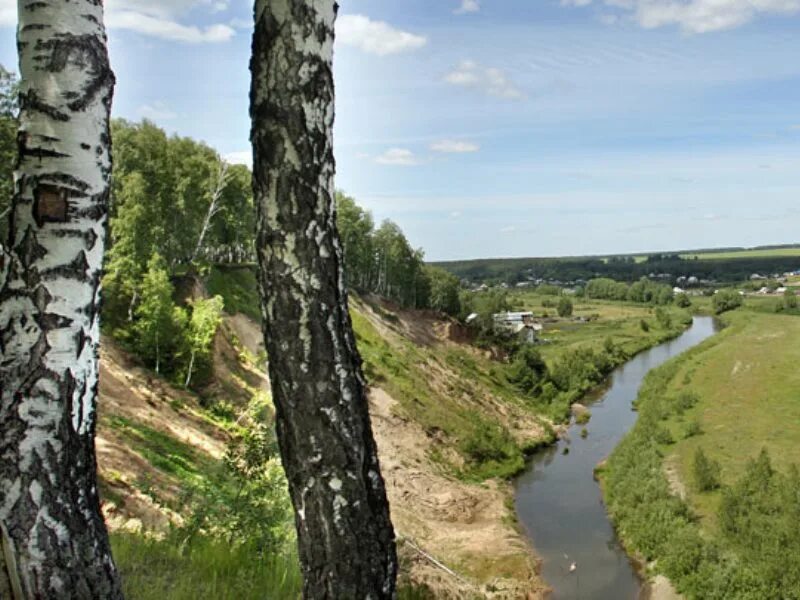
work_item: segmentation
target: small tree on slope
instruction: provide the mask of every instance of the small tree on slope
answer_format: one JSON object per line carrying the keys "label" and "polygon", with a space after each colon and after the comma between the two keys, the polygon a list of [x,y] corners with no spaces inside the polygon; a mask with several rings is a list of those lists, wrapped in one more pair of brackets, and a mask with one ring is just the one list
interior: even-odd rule
{"label": "small tree on slope", "polygon": [[19,0],[18,43],[21,75],[18,156],[7,249],[0,258],[0,546],[0,597],[14,600],[40,598],[122,598],[122,594],[99,505],[94,442],[98,372],[100,278],[104,252],[111,166],[109,116],[114,81],[107,55],[102,3],[94,0]]}
{"label": "small tree on slope", "polygon": [[369,418],[366,387],[350,321],[342,267],[342,254],[336,226],[332,132],[334,109],[332,58],[336,5],[334,0],[256,0],[252,62],[251,112],[254,159],[254,195],[257,206],[257,246],[265,339],[269,356],[279,444],[295,510],[305,598],[394,598],[397,561],[387,498]]}

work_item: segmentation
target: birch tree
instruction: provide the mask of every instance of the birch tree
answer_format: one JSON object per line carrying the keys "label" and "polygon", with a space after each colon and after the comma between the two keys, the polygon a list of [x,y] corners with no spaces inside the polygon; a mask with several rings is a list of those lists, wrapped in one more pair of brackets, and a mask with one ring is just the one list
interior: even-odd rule
{"label": "birch tree", "polygon": [[251,112],[254,159],[253,187],[257,210],[257,247],[265,340],[268,351],[279,444],[295,510],[305,598],[393,598],[397,566],[393,528],[369,418],[366,387],[352,331],[343,276],[341,247],[335,225],[333,136],[334,102],[332,61],[336,7],[334,0],[256,0],[252,62]]}
{"label": "birch tree", "polygon": [[211,193],[209,207],[206,213],[197,243],[189,261],[193,263],[202,250],[204,241],[212,220],[219,212],[222,208],[220,202],[228,180],[228,164],[224,161],[220,161],[217,175],[215,179]]}
{"label": "birch tree", "polygon": [[98,368],[100,274],[103,260],[111,167],[109,117],[114,81],[107,55],[102,3],[96,0],[19,0],[18,42],[21,79],[17,166],[7,248],[0,260],[0,547],[0,597],[14,600],[40,598],[122,598],[120,586],[99,504],[94,446]]}

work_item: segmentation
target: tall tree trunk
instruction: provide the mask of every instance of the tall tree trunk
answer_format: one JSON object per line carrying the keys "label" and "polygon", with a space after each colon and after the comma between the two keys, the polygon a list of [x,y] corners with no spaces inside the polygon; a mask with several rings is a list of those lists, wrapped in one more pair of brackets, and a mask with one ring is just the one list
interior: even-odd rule
{"label": "tall tree trunk", "polygon": [[7,252],[0,259],[0,546],[0,597],[17,600],[39,598],[122,598],[121,590],[99,504],[94,443],[98,369],[100,278],[105,245],[111,163],[109,117],[114,82],[107,55],[102,3],[96,0],[19,0],[18,41],[21,73],[19,151]]}
{"label": "tall tree trunk", "polygon": [[196,351],[192,349],[190,357],[190,362],[188,366],[187,375],[185,381],[184,387],[188,389],[190,384],[193,370],[194,360],[195,362]]}
{"label": "tall tree trunk", "polygon": [[221,209],[219,203],[228,181],[228,164],[224,161],[220,161],[217,175],[211,195],[211,199],[196,246],[189,260],[190,264],[194,262],[202,250],[203,244],[212,220]]}
{"label": "tall tree trunk", "polygon": [[276,413],[278,440],[294,506],[306,598],[393,598],[397,566],[393,528],[369,418],[365,383],[351,325],[343,276],[342,253],[335,219],[333,144],[334,92],[332,60],[336,5],[334,0],[255,0],[251,98],[252,138],[254,153],[254,193],[258,209],[257,247],[264,328]]}

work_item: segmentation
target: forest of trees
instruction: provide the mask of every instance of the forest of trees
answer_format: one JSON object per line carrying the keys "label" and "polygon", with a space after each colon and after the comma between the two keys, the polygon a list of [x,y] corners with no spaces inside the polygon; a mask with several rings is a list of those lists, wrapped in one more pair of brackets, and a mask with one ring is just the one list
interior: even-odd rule
{"label": "forest of trees", "polygon": [[391,221],[384,221],[377,229],[370,213],[358,206],[353,198],[337,193],[338,224],[345,258],[345,272],[348,285],[351,289],[361,292],[374,293],[394,301],[405,307],[416,308],[431,308],[454,316],[459,314],[461,307],[459,296],[460,283],[458,279],[446,271],[425,264],[423,251],[412,247],[399,227]]}
{"label": "forest of trees", "polygon": [[[255,217],[250,171],[246,166],[227,164],[214,149],[188,138],[170,135],[148,120],[137,123],[117,119],[111,125],[114,142],[114,176],[112,180],[109,236],[104,279],[103,328],[153,369],[178,382],[202,386],[208,374],[208,350],[223,307],[219,298],[186,302],[192,291],[180,288],[194,276],[205,277],[215,267],[235,265],[251,267],[255,264]],[[458,279],[444,270],[424,264],[423,251],[412,247],[397,224],[386,220],[377,228],[370,213],[358,206],[353,198],[337,193],[337,206],[348,286],[355,291],[378,294],[408,308],[430,308],[456,316],[461,311]],[[16,152],[16,77],[0,65],[0,159],[6,170],[0,178],[0,215],[4,227],[13,191],[12,171]]]}

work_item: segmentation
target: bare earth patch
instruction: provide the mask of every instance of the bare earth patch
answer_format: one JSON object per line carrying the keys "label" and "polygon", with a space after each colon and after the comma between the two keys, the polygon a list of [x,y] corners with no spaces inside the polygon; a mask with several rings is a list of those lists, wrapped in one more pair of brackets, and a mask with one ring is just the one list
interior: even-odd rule
{"label": "bare earth patch", "polygon": [[[207,421],[198,413],[195,398],[189,394],[174,388],[145,369],[137,366],[110,339],[104,338],[102,344],[98,415],[99,419],[96,441],[98,468],[103,499],[103,510],[112,529],[162,529],[171,521],[179,521],[181,515],[165,507],[165,503],[178,501],[180,490],[179,482],[156,468],[136,451],[120,432],[109,424],[111,418],[123,418],[167,435],[190,446],[214,459],[222,458],[228,438],[225,432]],[[153,489],[152,495],[144,494],[143,488]]]}
{"label": "bare earth patch", "polygon": [[680,470],[679,457],[676,455],[672,455],[665,460],[664,465],[664,473],[669,484],[670,490],[673,495],[678,497],[682,500],[686,501],[688,495],[686,487],[680,477]]}
{"label": "bare earth patch", "polygon": [[505,502],[511,491],[505,484],[493,482],[482,485],[471,485],[439,473],[425,452],[432,441],[418,425],[395,414],[396,401],[380,388],[374,388],[369,395],[372,421],[390,501],[393,521],[399,538],[407,538],[415,545],[456,572],[462,579],[452,576],[419,553],[410,545],[400,550],[411,561],[411,578],[431,586],[437,598],[463,598],[467,593],[489,598],[543,598],[544,586],[535,574],[535,565],[530,548],[511,523],[512,514]]}
{"label": "bare earth patch", "polygon": [[675,590],[671,582],[667,578],[662,575],[657,575],[652,582],[650,582],[642,593],[641,600],[684,600],[684,597]]}

